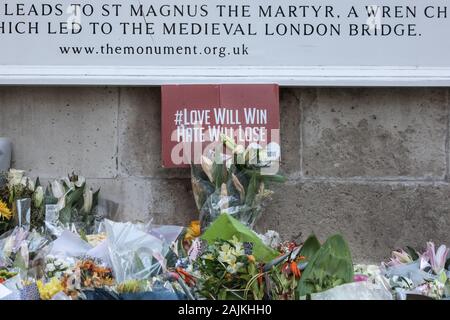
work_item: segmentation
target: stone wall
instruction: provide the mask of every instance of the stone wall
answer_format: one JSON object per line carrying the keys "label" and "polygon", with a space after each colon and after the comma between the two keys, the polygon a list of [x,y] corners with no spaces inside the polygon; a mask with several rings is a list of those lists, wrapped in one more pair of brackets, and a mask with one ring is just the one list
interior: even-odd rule
{"label": "stone wall", "polygon": [[[450,243],[450,187],[448,179],[449,167],[449,106],[447,89],[404,88],[375,88],[367,89],[345,88],[281,89],[282,169],[289,179],[286,184],[276,187],[273,201],[266,210],[259,226],[260,231],[268,228],[279,230],[286,239],[302,232],[304,236],[315,231],[321,239],[336,232],[342,232],[350,243],[356,260],[375,262],[388,256],[391,249],[404,245],[423,246],[427,240]],[[160,88],[70,87],[53,88],[43,87],[0,87],[0,136],[8,136],[14,140],[13,167],[30,170],[30,175],[50,179],[75,171],[83,174],[96,186],[101,186],[103,197],[120,202],[121,219],[147,219],[151,214],[157,223],[185,224],[196,216],[188,170],[163,169],[160,165]]]}

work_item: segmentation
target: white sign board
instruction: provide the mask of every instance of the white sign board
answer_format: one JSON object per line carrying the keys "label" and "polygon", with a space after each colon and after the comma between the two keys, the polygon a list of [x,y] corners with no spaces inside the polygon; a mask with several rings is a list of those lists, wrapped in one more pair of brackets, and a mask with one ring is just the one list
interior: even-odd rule
{"label": "white sign board", "polygon": [[282,85],[360,85],[364,86],[391,85],[443,86],[450,85],[450,8],[447,0],[370,0],[319,0],[309,1],[287,0],[141,0],[3,0],[0,5],[0,84],[65,84],[156,85],[171,83],[278,83]]}

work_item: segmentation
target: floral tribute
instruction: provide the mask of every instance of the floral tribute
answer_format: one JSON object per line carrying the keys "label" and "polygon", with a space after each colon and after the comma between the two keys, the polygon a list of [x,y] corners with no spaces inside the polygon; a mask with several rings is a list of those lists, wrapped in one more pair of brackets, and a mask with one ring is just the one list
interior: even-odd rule
{"label": "floral tribute", "polygon": [[349,299],[450,299],[450,259],[448,247],[428,242],[425,248],[418,250],[408,247],[393,251],[391,259],[378,265],[359,265],[354,263],[349,246],[341,234],[334,235],[322,242],[313,234],[305,239],[301,235],[284,241],[276,231],[271,230],[259,235],[253,228],[272,192],[268,190],[273,183],[282,183],[285,179],[279,175],[265,175],[263,170],[272,164],[266,149],[250,149],[245,150],[228,137],[222,136],[225,152],[203,157],[201,165],[192,167],[192,184],[200,219],[191,222],[187,227],[168,225],[156,225],[151,222],[126,222],[114,221],[109,217],[116,216],[111,207],[100,201],[100,190],[95,191],[82,176],[73,173],[64,178],[42,185],[39,179],[32,179],[22,170],[12,170],[0,176],[0,300],[94,300],[207,299],[258,300]]}

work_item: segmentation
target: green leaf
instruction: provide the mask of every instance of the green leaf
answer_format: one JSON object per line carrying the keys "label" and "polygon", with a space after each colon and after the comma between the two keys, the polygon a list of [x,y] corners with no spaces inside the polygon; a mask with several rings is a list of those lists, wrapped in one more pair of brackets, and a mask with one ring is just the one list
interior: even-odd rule
{"label": "green leaf", "polygon": [[213,177],[216,188],[220,188],[225,181],[226,183],[227,178],[226,177],[226,168],[223,163],[219,163],[215,161],[213,164]]}
{"label": "green leaf", "polygon": [[94,208],[98,206],[99,200],[100,189],[98,189],[93,195],[93,201],[92,208]]}
{"label": "green leaf", "polygon": [[307,260],[311,260],[314,256],[319,250],[321,246],[321,245],[317,238],[314,234],[311,234],[307,239],[300,250],[299,255],[302,256],[306,257]]}
{"label": "green leaf", "polygon": [[66,206],[61,210],[59,212],[59,220],[62,224],[66,225],[70,223],[71,221],[72,212],[72,208],[67,206]]}
{"label": "green leaf", "polygon": [[[78,204],[80,206],[82,206],[83,195],[86,185],[84,184],[79,188],[77,188],[73,191],[69,193],[66,197],[66,207],[70,207],[75,206]],[[78,202],[82,201],[81,202],[81,203]]]}
{"label": "green leaf", "polygon": [[314,293],[324,291],[340,284],[349,283],[353,281],[353,265],[350,251],[348,245],[341,235],[335,235],[329,238],[309,262],[300,280],[297,292],[297,296],[300,297]]}
{"label": "green leaf", "polygon": [[259,186],[258,183],[258,179],[256,174],[253,174],[250,179],[249,185],[248,186],[245,204],[250,207],[252,207],[252,205],[258,191]]}
{"label": "green leaf", "polygon": [[204,233],[201,238],[211,244],[212,244],[218,239],[228,241],[232,239],[234,235],[242,242],[248,242],[253,243],[253,254],[257,261],[267,262],[277,257],[279,253],[264,244],[257,234],[234,218],[227,214],[221,214]]}
{"label": "green leaf", "polygon": [[410,255],[414,262],[415,261],[419,259],[419,256],[416,250],[413,248],[409,246],[407,246],[405,251]]}

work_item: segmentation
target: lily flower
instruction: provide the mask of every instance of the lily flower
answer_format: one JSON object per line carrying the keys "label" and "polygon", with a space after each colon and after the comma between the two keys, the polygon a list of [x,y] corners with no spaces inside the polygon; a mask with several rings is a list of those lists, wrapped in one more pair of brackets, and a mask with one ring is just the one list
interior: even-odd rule
{"label": "lily flower", "polygon": [[44,197],[44,191],[42,186],[38,186],[35,190],[34,194],[33,195],[33,200],[35,207],[39,207],[42,205]]}
{"label": "lily flower", "polygon": [[398,250],[392,251],[392,256],[390,260],[387,264],[387,266],[391,266],[390,267],[398,265],[412,263],[413,261],[412,257],[406,252],[403,250],[402,249]]}
{"label": "lily flower", "polygon": [[23,177],[21,180],[20,184],[24,187],[32,191],[34,191],[35,187],[35,186],[34,182],[27,177]]}
{"label": "lily flower", "polygon": [[74,181],[74,185],[78,188],[80,188],[84,185],[86,181],[85,177],[81,176],[76,176],[77,179]]}
{"label": "lily flower", "polygon": [[83,194],[83,200],[84,198],[83,205],[83,211],[86,213],[90,213],[92,209],[93,203],[93,192],[90,188],[86,188]]}
{"label": "lily flower", "polygon": [[57,210],[60,211],[65,207],[66,203],[66,199],[64,195],[58,200],[58,201],[56,205]]}
{"label": "lily flower", "polygon": [[59,181],[55,180],[55,181],[51,183],[51,187],[53,195],[55,198],[59,199],[63,197],[65,193],[65,190],[63,186]]}
{"label": "lily flower", "polygon": [[63,180],[66,185],[69,189],[80,188],[81,188],[86,181],[85,177],[72,174],[72,176],[70,176],[63,178]]}
{"label": "lily flower", "polygon": [[207,157],[206,156],[202,156],[201,159],[201,166],[203,170],[208,177],[210,181],[211,182],[213,183],[214,182],[213,173],[213,161]]}
{"label": "lily flower", "polygon": [[449,250],[445,245],[441,245],[436,252],[435,248],[435,244],[432,242],[427,242],[427,248],[425,252],[421,257],[421,261],[420,265],[421,269],[431,265],[431,268],[436,275],[438,275],[444,270],[447,257]]}
{"label": "lily flower", "polygon": [[224,183],[222,183],[220,191],[220,199],[218,203],[218,207],[219,206],[221,210],[225,210],[225,209],[229,208],[229,197],[227,187],[228,186]]}

